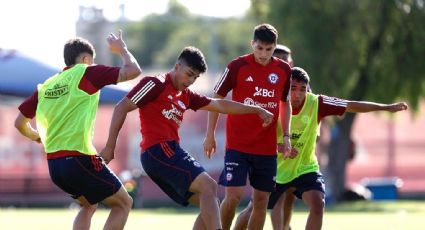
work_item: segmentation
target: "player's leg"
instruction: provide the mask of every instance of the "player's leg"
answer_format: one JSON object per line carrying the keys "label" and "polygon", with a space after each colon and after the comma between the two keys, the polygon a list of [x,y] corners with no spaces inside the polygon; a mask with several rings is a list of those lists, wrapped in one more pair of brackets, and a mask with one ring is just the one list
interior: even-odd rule
{"label": "player's leg", "polygon": [[[275,212],[275,215],[282,212],[283,196],[283,194],[288,187],[288,185],[286,184],[276,184],[276,191],[272,192],[269,198],[267,208]],[[250,201],[247,207],[238,215],[235,226],[234,230],[238,230],[247,229],[248,224],[253,208],[252,201]],[[272,219],[272,223],[273,229],[277,230],[281,230],[282,228],[282,221],[283,223],[282,217],[282,213],[281,216],[277,218],[273,218],[271,215]],[[277,226],[273,225],[273,221],[275,221],[279,223]],[[276,212],[277,209],[278,212]]]}
{"label": "player's leg", "polygon": [[253,206],[251,201],[250,201],[246,208],[240,212],[236,220],[235,225],[233,230],[246,230],[247,228],[250,216],[251,215]]}
{"label": "player's leg", "polygon": [[167,141],[155,145],[146,150],[141,156],[141,162],[144,169],[147,174],[169,197],[182,206],[186,206],[190,203],[197,205],[201,207],[201,212],[194,224],[194,229],[220,229],[220,221],[218,212],[217,183],[206,173],[204,168],[189,154],[181,148],[177,142],[173,141]]}
{"label": "player's leg", "polygon": [[249,177],[250,183],[253,188],[253,192],[252,197],[253,208],[248,225],[248,229],[262,229],[265,222],[267,209],[269,201],[270,194],[276,190],[276,185],[275,181],[277,164],[276,161],[276,156],[260,156],[252,155],[250,158],[250,164]]}
{"label": "player's leg", "polygon": [[90,229],[91,221],[92,217],[96,210],[97,206],[97,204],[92,205],[82,196],[81,196],[77,199],[76,203],[77,201],[81,207],[77,215],[74,220],[73,225],[73,229],[76,230],[88,230]]}
{"label": "player's leg", "polygon": [[321,229],[325,204],[325,187],[323,177],[319,172],[313,172],[302,175],[298,178],[299,182],[298,181],[297,191],[294,191],[298,197],[301,195],[302,199],[306,204],[309,208],[309,214],[306,225],[306,229],[311,230]]}
{"label": "player's leg", "polygon": [[111,229],[123,229],[127,220],[130,211],[133,203],[133,200],[123,186],[116,192],[116,193],[102,201],[111,208],[111,210],[103,228],[104,230]]}
{"label": "player's leg", "polygon": [[236,208],[238,207],[241,200],[244,194],[244,187],[226,187],[225,190],[225,196],[221,203],[220,208],[220,214],[221,220],[223,227],[224,230],[229,230],[230,228],[236,212]]}
{"label": "player's leg", "polygon": [[[123,229],[125,223],[132,204],[132,199],[124,189],[120,181],[116,176],[105,164],[99,156],[74,156],[49,160],[49,170],[52,180],[63,190],[79,200],[82,208],[78,214],[74,223],[75,229],[83,229],[90,226],[90,220],[99,202],[106,200],[106,204],[110,206],[112,210],[105,229],[116,227],[113,229]],[[68,178],[76,178],[71,180]],[[116,212],[117,206],[119,210]],[[115,224],[117,220],[119,224]],[[113,199],[107,199],[111,197]]]}
{"label": "player's leg", "polygon": [[295,197],[291,191],[286,191],[279,199],[275,206],[270,213],[271,221],[274,230],[290,230],[290,222],[292,215],[293,203],[294,205]]}
{"label": "player's leg", "polygon": [[306,203],[309,208],[309,213],[306,226],[306,229],[311,230],[321,229],[323,217],[325,203],[324,200],[324,195],[322,192],[315,190],[309,190],[311,191],[304,192],[302,196],[304,202]]}
{"label": "player's leg", "polygon": [[284,193],[283,213],[283,230],[290,230],[290,223],[292,216],[295,199],[295,194],[294,196],[292,189],[290,192],[289,190]]}
{"label": "player's leg", "polygon": [[248,168],[249,164],[247,160],[250,155],[233,150],[228,149],[230,150],[226,150],[224,168],[220,176],[219,184],[225,186],[225,196],[221,203],[220,208],[220,212],[221,222],[224,230],[228,230],[230,229],[235,215],[236,209],[244,195],[244,190],[248,173]]}
{"label": "player's leg", "polygon": [[79,157],[75,158],[75,162],[84,174],[79,180],[83,182],[84,186],[79,185],[83,195],[91,205],[101,202],[112,208],[103,229],[123,229],[133,202],[132,199],[123,186],[121,182],[118,178],[106,165],[100,157],[96,156],[89,156],[87,157]]}
{"label": "player's leg", "polygon": [[283,225],[284,219],[283,221],[284,215],[283,213],[284,201],[285,198],[283,194],[277,201],[275,205],[272,210],[271,209],[270,215],[272,226],[274,230],[279,230],[283,229]]}
{"label": "player's leg", "polygon": [[253,196],[252,200],[253,206],[252,212],[248,223],[248,229],[263,229],[263,228],[265,221],[267,209],[268,200],[269,198],[270,192],[261,191],[254,188],[253,191]]}
{"label": "player's leg", "polygon": [[198,215],[194,223],[192,230],[206,230],[207,228],[202,218],[201,214],[198,214]]}
{"label": "player's leg", "polygon": [[[219,210],[217,192],[217,185],[216,181],[209,176],[206,172],[203,172],[194,179],[189,188],[190,193],[191,192],[195,194],[189,199],[189,203],[195,204],[199,204],[200,210],[200,216],[203,222],[206,229],[212,229],[214,230],[221,229],[221,225],[219,215]],[[199,225],[199,217],[194,225]]]}

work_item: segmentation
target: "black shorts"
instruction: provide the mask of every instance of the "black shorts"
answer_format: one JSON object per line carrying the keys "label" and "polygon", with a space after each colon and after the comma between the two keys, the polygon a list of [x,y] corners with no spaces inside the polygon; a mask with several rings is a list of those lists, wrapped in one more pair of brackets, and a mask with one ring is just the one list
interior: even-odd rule
{"label": "black shorts", "polygon": [[224,168],[220,176],[219,183],[224,186],[245,186],[247,178],[248,174],[251,186],[258,190],[268,192],[274,192],[276,184],[275,182],[277,162],[276,164],[276,156],[254,155],[228,149],[226,152],[225,157]]}
{"label": "black shorts", "polygon": [[167,141],[149,147],[146,151],[141,154],[141,161],[143,168],[147,174],[169,197],[182,206],[188,206],[188,199],[194,194],[189,191],[190,186],[197,176],[206,170],[188,153],[182,149],[176,141]]}
{"label": "black shorts", "polygon": [[307,191],[312,190],[317,190],[325,194],[325,186],[323,177],[321,173],[317,172],[312,172],[304,174],[285,184],[281,184],[277,183],[276,186],[276,191],[272,192],[269,198],[268,209],[273,209],[273,208],[279,199],[282,194],[289,188],[294,187],[295,189],[294,194],[297,198],[302,199],[302,194]]}
{"label": "black shorts", "polygon": [[121,188],[122,184],[118,178],[106,165],[100,157],[95,155],[91,156],[71,156],[52,159],[48,160],[49,173],[52,180],[59,188],[68,193],[75,199],[81,196],[84,196],[90,204],[95,204],[116,193]]}

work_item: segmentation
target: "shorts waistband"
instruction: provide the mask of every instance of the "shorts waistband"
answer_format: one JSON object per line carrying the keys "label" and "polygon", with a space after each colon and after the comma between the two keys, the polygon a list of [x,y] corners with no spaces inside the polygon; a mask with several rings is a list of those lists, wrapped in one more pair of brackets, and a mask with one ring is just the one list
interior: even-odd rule
{"label": "shorts waistband", "polygon": [[88,154],[84,154],[80,152],[76,151],[68,150],[62,150],[54,152],[50,153],[47,153],[47,159],[55,159],[64,157],[75,156],[89,156]]}

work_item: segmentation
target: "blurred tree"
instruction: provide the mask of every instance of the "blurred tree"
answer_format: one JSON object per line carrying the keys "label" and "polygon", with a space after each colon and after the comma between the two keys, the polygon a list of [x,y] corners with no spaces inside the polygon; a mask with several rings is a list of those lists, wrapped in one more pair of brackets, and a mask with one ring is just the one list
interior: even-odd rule
{"label": "blurred tree", "polygon": [[270,10],[269,0],[251,0],[251,6],[250,10],[249,15],[256,19],[257,21],[261,23],[267,21],[267,17]]}
{"label": "blurred tree", "polygon": [[[370,100],[388,103],[400,99],[408,101],[409,105],[416,109],[420,100],[425,97],[425,15],[424,0],[378,0],[374,1],[364,0],[349,1],[327,0],[318,1],[310,0],[276,0],[260,1],[252,0],[253,3],[270,5],[267,17],[271,24],[275,25],[279,31],[280,42],[289,46],[293,51],[297,65],[303,67],[310,73],[315,91],[329,95],[355,100]],[[337,121],[334,125],[339,135],[335,135],[329,146],[328,185],[336,201],[340,200],[345,184],[345,171],[351,130],[355,114],[346,114],[343,119]]]}
{"label": "blurred tree", "polygon": [[162,55],[163,48],[173,34],[177,31],[186,23],[194,19],[193,17],[185,6],[179,3],[175,0],[171,0],[168,5],[168,11],[164,14],[152,14],[148,16],[142,21],[130,23],[127,29],[128,33],[128,45],[135,55],[136,59],[140,60],[142,67],[152,66],[155,64],[154,59],[155,56]]}
{"label": "blurred tree", "polygon": [[162,66],[171,66],[174,64],[176,57],[183,47],[190,45],[196,46],[203,51],[207,59],[210,71],[222,71],[227,63],[232,59],[240,55],[250,52],[250,43],[253,24],[249,22],[243,22],[238,19],[222,19],[199,17],[197,19],[187,23],[174,33],[163,47],[163,51],[157,56],[155,56],[155,62]]}
{"label": "blurred tree", "polygon": [[143,67],[170,68],[174,63],[177,56],[183,47],[191,45],[200,48],[206,56],[209,68],[213,72],[222,71],[224,67],[232,58],[250,52],[250,44],[252,29],[255,25],[253,20],[242,18],[230,18],[222,19],[218,18],[193,15],[181,4],[174,0],[169,3],[167,12],[161,15],[153,14],[146,17],[143,21],[137,22],[133,22],[126,28],[128,35],[128,40],[127,44]]}

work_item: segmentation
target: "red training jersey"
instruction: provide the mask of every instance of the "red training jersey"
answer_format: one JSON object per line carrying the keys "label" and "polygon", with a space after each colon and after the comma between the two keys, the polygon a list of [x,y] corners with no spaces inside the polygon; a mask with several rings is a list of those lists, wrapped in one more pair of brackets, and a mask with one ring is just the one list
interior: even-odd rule
{"label": "red training jersey", "polygon": [[257,105],[269,111],[274,114],[273,122],[267,127],[262,126],[263,121],[258,115],[254,114],[232,115],[227,115],[226,130],[226,148],[256,155],[276,155],[277,135],[276,137],[277,120],[279,116],[279,101],[287,101],[289,94],[291,70],[289,65],[285,62],[277,58],[272,57],[272,61],[268,65],[264,66],[255,62],[253,53],[247,55],[238,57],[230,62],[214,89],[215,93],[225,97],[228,92],[232,90],[232,100],[246,104],[253,105]]}
{"label": "red training jersey", "polygon": [[179,142],[178,130],[183,120],[183,115],[186,110],[191,109],[195,111],[209,104],[212,99],[200,95],[188,89],[181,91],[176,90],[172,84],[171,78],[169,72],[165,75],[160,75],[153,77],[145,77],[129,92],[127,96],[132,102],[138,106],[141,125],[142,140],[140,145],[143,151],[154,145],[161,142],[173,140]]}
{"label": "red training jersey", "polygon": [[319,95],[318,114],[318,124],[324,117],[334,115],[342,116],[346,111],[347,107],[347,101],[343,99],[340,99],[335,97],[331,97],[324,95]]}
{"label": "red training jersey", "polygon": [[[342,99],[334,97],[332,97],[324,95],[319,95],[318,108],[318,114],[317,119],[318,125],[322,119],[328,116],[332,116],[335,115],[339,116],[343,115],[346,111],[347,107],[347,100]],[[304,101],[302,106],[299,108],[292,107],[292,115],[296,115],[300,112],[304,105]]]}

